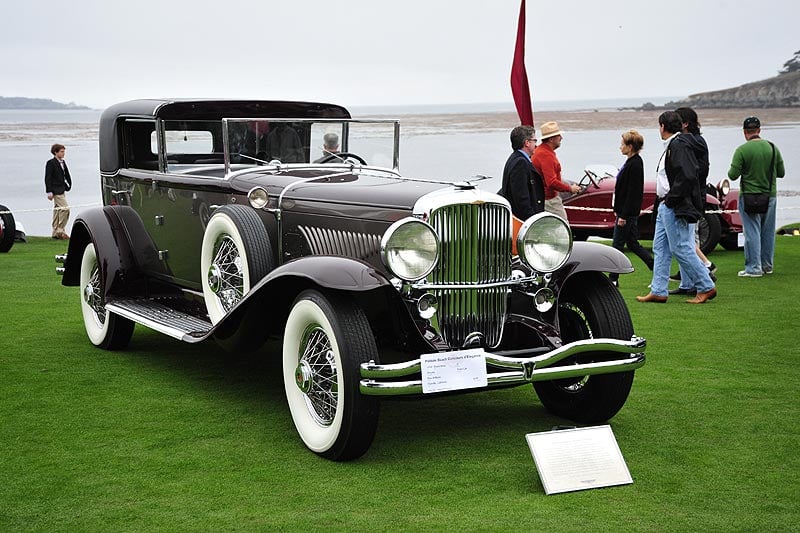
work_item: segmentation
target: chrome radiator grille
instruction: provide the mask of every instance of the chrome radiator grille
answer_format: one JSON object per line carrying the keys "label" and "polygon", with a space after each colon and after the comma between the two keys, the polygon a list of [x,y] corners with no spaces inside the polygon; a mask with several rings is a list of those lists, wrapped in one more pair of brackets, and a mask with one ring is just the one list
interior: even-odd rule
{"label": "chrome radiator grille", "polygon": [[[441,254],[439,264],[427,279],[431,283],[440,284],[467,285],[505,281],[510,277],[511,237],[510,214],[508,208],[500,204],[485,203],[463,204],[445,205],[431,212],[430,222],[439,234],[441,241]],[[486,346],[491,347],[499,344],[506,315],[507,291],[506,287],[437,289],[432,291],[439,301],[438,319],[441,336],[452,346],[463,347],[472,333],[480,333]]]}

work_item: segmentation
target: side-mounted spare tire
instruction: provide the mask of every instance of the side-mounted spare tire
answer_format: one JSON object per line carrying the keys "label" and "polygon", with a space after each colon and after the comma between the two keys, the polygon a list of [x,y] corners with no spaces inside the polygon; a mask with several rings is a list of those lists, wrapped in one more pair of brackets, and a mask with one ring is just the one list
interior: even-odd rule
{"label": "side-mounted spare tire", "polygon": [[209,220],[203,237],[201,255],[201,279],[205,303],[210,320],[215,324],[221,320],[247,293],[260,280],[274,268],[274,257],[268,233],[261,219],[251,207],[240,205],[226,205],[216,210]]}

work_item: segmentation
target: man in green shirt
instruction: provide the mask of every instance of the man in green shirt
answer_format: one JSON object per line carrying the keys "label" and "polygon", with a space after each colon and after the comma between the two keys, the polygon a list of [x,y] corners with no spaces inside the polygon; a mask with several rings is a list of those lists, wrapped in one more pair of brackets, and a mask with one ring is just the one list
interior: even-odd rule
{"label": "man in green shirt", "polygon": [[[778,149],[774,144],[760,137],[760,120],[753,116],[745,119],[743,123],[743,131],[746,142],[735,150],[728,174],[729,179],[736,180],[741,176],[742,180],[740,187],[739,210],[743,223],[745,246],[745,269],[737,273],[741,277],[760,277],[764,274],[772,274],[773,270],[776,217],[776,177],[784,177],[785,173],[784,162]],[[745,196],[759,194],[769,194],[768,207],[764,213],[749,213],[745,211]]]}

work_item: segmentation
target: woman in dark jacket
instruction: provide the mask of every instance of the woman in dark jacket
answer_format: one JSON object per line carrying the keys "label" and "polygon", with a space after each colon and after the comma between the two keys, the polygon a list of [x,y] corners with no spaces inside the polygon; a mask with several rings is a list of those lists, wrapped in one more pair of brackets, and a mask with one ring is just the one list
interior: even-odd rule
{"label": "woman in dark jacket", "polygon": [[[653,266],[653,255],[639,243],[638,220],[641,208],[643,197],[644,174],[643,161],[639,153],[643,146],[644,140],[641,134],[635,130],[631,130],[622,134],[622,141],[619,149],[627,159],[617,175],[613,206],[616,218],[613,236],[613,247],[621,251],[624,250],[625,245],[643,261],[652,272]],[[618,285],[618,274],[612,273],[608,277],[614,284]]]}

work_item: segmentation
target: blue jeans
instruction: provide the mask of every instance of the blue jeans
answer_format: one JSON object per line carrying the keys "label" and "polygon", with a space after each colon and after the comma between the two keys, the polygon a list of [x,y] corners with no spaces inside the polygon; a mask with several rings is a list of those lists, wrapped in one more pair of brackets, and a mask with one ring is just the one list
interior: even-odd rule
{"label": "blue jeans", "polygon": [[661,203],[658,209],[653,245],[654,259],[653,277],[651,284],[651,293],[660,296],[668,296],[668,285],[672,255],[676,258],[682,271],[693,281],[698,292],[709,292],[714,286],[707,269],[697,255],[695,250],[694,227],[685,220],[675,216],[674,210]]}
{"label": "blue jeans", "polygon": [[744,233],[745,271],[751,274],[760,274],[766,271],[771,271],[773,267],[775,239],[776,211],[777,197],[770,198],[767,212],[762,214],[749,214],[744,211],[744,201],[740,198],[738,207],[742,220]]}

